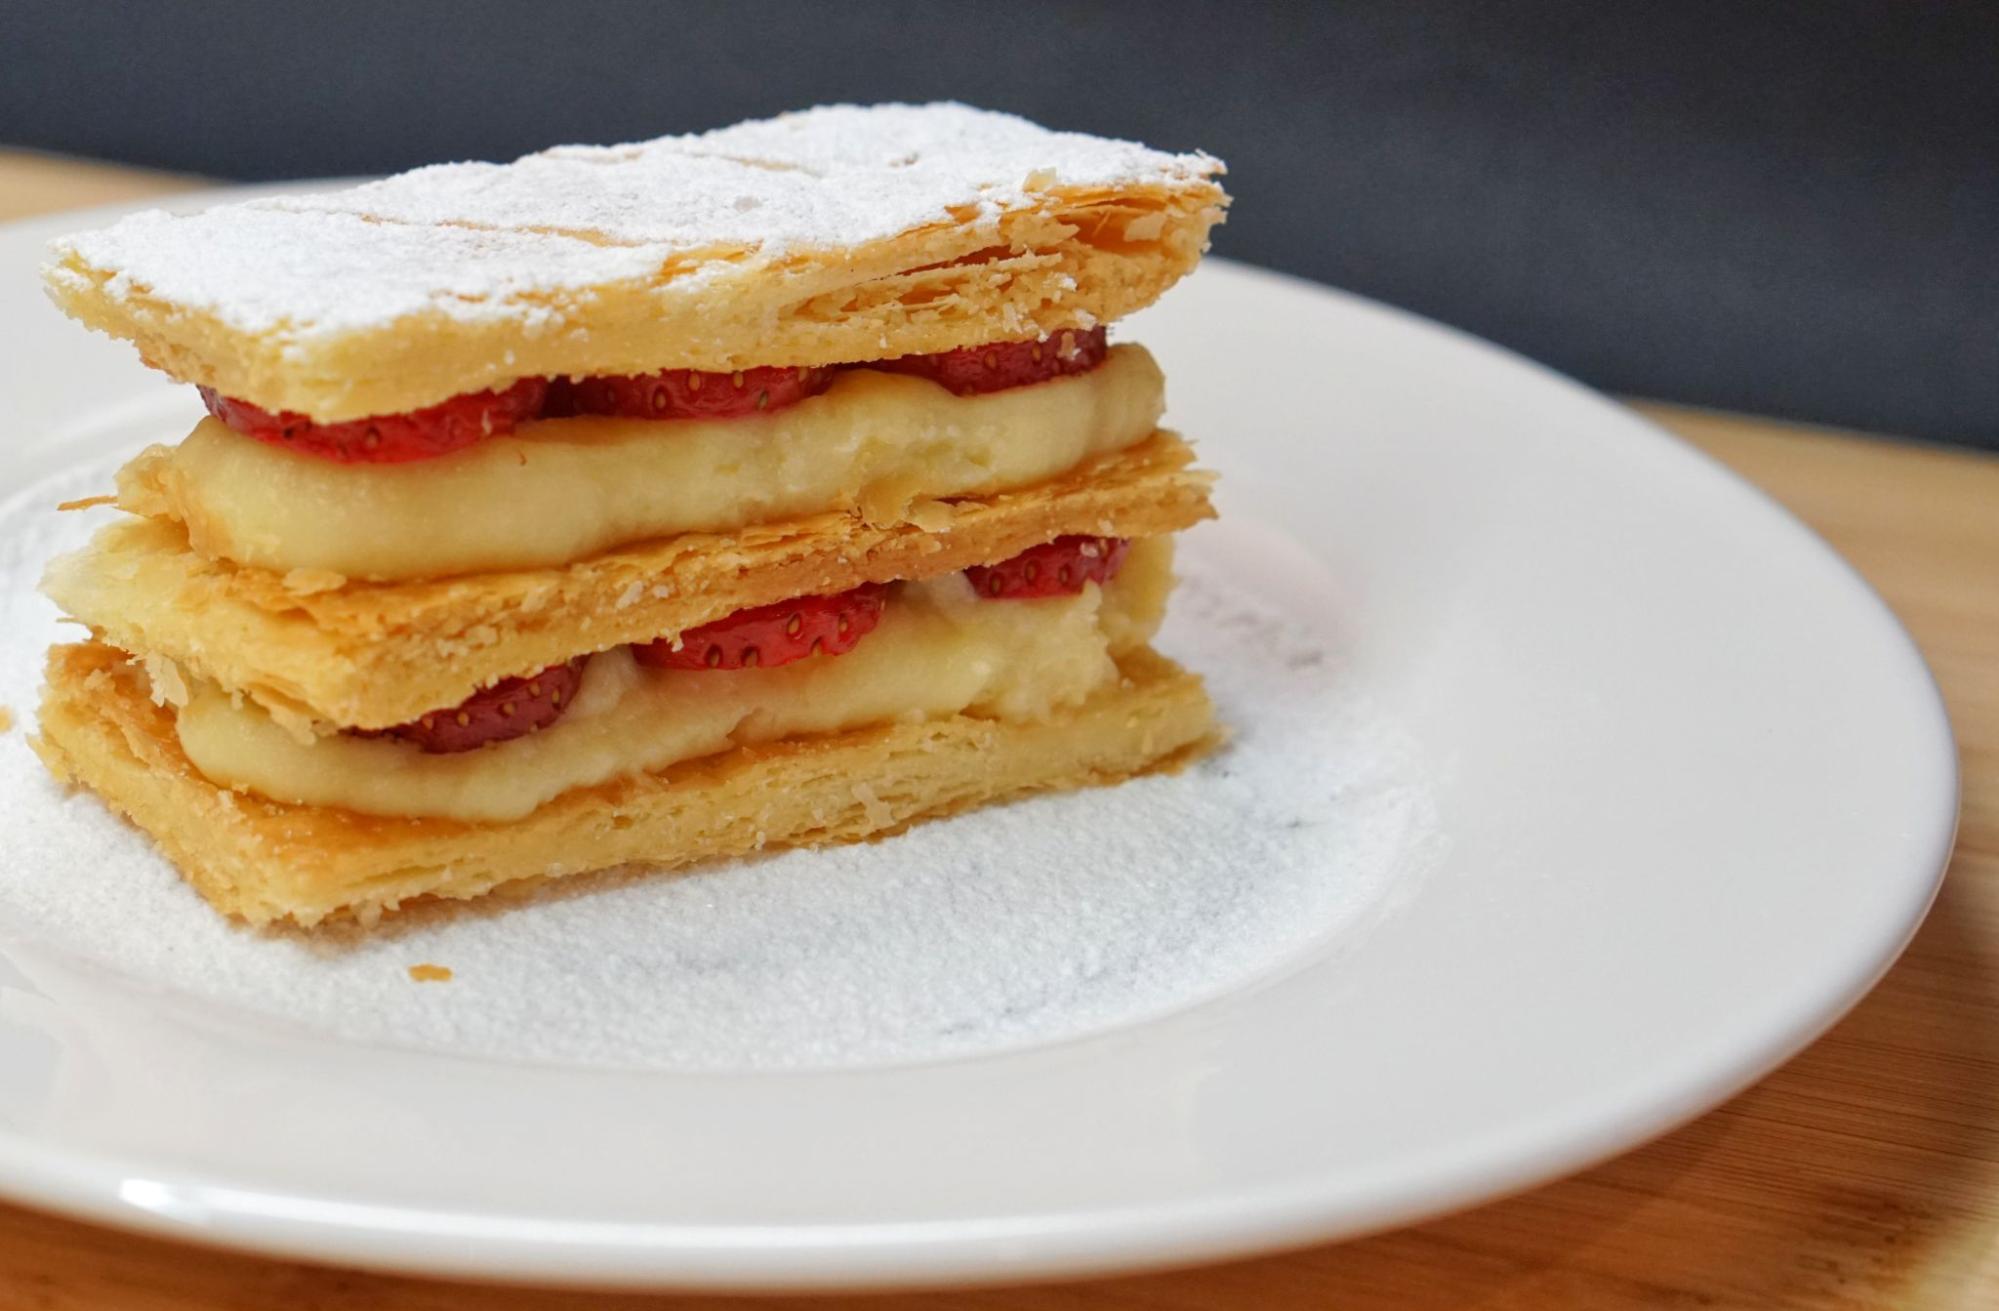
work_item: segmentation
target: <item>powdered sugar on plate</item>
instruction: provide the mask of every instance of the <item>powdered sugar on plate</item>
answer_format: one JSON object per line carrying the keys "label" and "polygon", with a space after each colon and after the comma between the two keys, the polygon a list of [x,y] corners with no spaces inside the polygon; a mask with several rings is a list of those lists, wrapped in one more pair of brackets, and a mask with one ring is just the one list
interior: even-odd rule
{"label": "powdered sugar on plate", "polygon": [[[1184,581],[1160,647],[1202,672],[1234,738],[1225,750],[1181,775],[1020,802],[925,826],[885,843],[773,855],[674,877],[583,877],[530,898],[415,909],[371,932],[250,931],[214,915],[137,833],[86,793],[63,794],[33,757],[21,731],[0,735],[0,937],[100,963],[145,989],[166,988],[225,1010],[252,1011],[341,1037],[493,1058],[687,1070],[848,1066],[973,1054],[1136,1022],[1225,992],[1356,937],[1434,856],[1435,816],[1419,759],[1391,721],[1349,682],[1334,642],[1257,594],[1237,562],[1225,576],[1204,541],[1225,542],[1225,524],[1196,532],[1182,554]],[[57,515],[48,506],[108,486],[114,462],[94,461],[0,503],[0,692],[26,712],[47,644],[74,633],[32,589],[47,557],[80,543],[107,512]]]}

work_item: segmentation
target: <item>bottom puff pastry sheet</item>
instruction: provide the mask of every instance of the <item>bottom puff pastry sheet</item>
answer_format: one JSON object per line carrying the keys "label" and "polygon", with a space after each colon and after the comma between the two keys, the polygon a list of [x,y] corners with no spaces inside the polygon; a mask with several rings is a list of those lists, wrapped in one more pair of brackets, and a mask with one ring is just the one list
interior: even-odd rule
{"label": "bottom puff pastry sheet", "polygon": [[169,710],[152,703],[143,674],[113,647],[93,642],[53,648],[36,749],[57,777],[90,788],[142,828],[216,909],[257,924],[286,920],[307,926],[348,916],[367,921],[419,897],[472,898],[504,886],[639,863],[664,871],[773,847],[822,845],[888,836],[914,823],[1029,792],[1114,783],[1145,772],[1179,767],[1217,740],[1212,711],[1199,679],[1146,649],[1122,658],[1120,683],[1047,722],[1016,723],[960,716],[738,749],[664,770],[565,793],[518,821],[489,824],[367,816],[334,809],[280,804],[217,787],[194,769],[178,746]]}

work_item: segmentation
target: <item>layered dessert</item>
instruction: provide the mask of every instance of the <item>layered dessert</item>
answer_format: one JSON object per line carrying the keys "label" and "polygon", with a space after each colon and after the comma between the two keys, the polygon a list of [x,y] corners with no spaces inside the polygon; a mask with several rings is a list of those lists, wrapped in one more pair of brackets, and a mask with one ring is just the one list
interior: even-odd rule
{"label": "layered dessert", "polygon": [[49,570],[44,589],[92,638],[51,650],[37,748],[54,773],[91,789],[145,830],[215,908],[254,923],[376,917],[405,903],[631,864],[667,869],[763,849],[863,839],[1024,792],[1115,782],[1192,759],[1217,733],[1200,681],[1149,648],[1172,587],[1171,535],[1211,515],[1207,477],[1162,420],[1163,377],[1142,344],[1112,340],[1110,327],[1194,267],[1225,204],[1216,160],[1061,132],[956,105],[824,108],[693,136],[428,168],[341,192],[260,200],[183,216],[151,211],[56,243],[45,281],[59,306],[200,391],[208,415],[179,444],[145,450],[116,476],[118,519]]}

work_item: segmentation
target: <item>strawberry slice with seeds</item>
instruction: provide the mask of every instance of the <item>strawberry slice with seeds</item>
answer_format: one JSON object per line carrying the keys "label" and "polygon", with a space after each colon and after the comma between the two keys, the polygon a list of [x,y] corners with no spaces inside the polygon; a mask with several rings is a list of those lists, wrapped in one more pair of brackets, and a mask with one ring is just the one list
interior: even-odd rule
{"label": "strawberry slice with seeds", "polygon": [[879,624],[886,598],[886,586],[871,583],[838,595],[801,597],[787,602],[752,608],[682,633],[677,646],[670,638],[632,648],[640,663],[663,669],[700,670],[772,668],[817,655],[839,655],[850,650]]}
{"label": "strawberry slice with seeds", "polygon": [[293,411],[270,412],[245,401],[228,398],[205,386],[198,388],[210,413],[233,429],[263,442],[342,463],[396,463],[435,458],[493,436],[509,434],[519,422],[540,416],[548,390],[547,380],[527,377],[504,389],[464,394],[432,406],[406,412],[333,423],[319,423]]}
{"label": "strawberry slice with seeds", "polygon": [[728,373],[679,369],[632,376],[600,376],[566,380],[559,385],[551,412],[659,419],[694,418],[732,418],[778,410],[825,390],[836,371],[821,367],[764,366]]}
{"label": "strawberry slice with seeds", "polygon": [[1087,372],[1102,363],[1109,349],[1104,326],[1086,330],[1061,330],[1042,340],[993,343],[933,354],[908,356],[870,363],[866,367],[927,377],[959,395],[979,394]]}
{"label": "strawberry slice with seeds", "polygon": [[1128,539],[1088,536],[1065,536],[1032,548],[998,564],[969,567],[965,574],[981,596],[990,599],[1028,599],[1079,593],[1087,582],[1105,583],[1119,572],[1129,547]]}
{"label": "strawberry slice with seeds", "polygon": [[389,736],[410,742],[429,754],[462,752],[524,736],[553,724],[567,711],[580,684],[585,660],[576,660],[549,667],[533,675],[502,680],[452,708],[430,712],[408,723],[358,736]]}

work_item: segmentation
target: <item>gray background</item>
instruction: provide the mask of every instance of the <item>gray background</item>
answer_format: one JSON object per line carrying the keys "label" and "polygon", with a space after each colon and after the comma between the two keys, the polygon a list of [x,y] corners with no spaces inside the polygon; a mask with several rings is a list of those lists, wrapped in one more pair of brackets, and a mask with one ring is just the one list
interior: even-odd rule
{"label": "gray background", "polygon": [[958,98],[1072,127],[1223,155],[1238,203],[1217,250],[1383,298],[1501,341],[1608,389],[1999,447],[1999,5],[1827,0],[1818,3],[1412,0],[1347,5],[1045,2],[965,3],[395,3],[106,3],[0,0],[0,142],[249,179],[377,172],[448,158],[506,158],[553,142],[631,140],[832,100]]}

